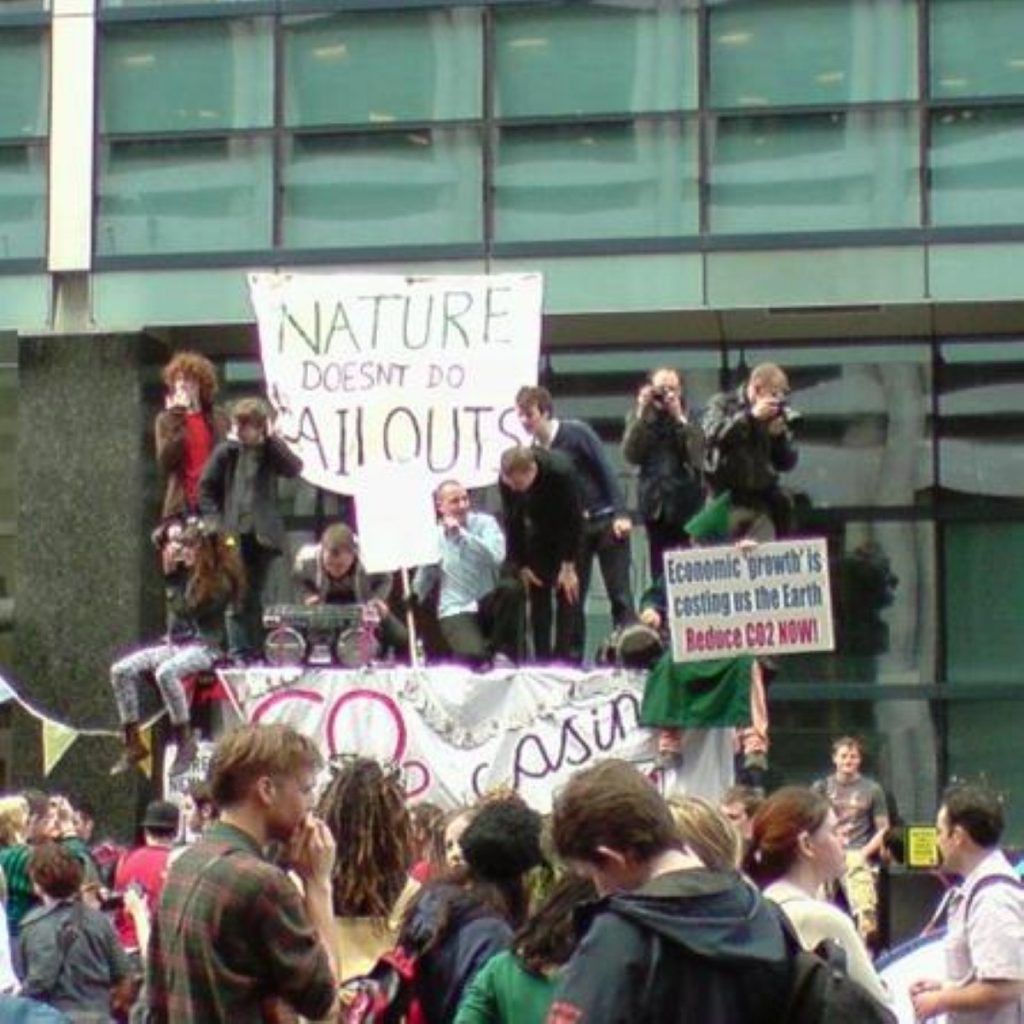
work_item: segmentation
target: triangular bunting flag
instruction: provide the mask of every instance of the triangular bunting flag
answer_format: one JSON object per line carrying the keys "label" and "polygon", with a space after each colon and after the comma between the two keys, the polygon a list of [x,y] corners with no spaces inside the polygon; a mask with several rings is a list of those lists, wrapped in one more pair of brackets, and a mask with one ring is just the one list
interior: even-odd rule
{"label": "triangular bunting flag", "polygon": [[43,719],[42,726],[43,757],[44,776],[48,776],[52,770],[61,759],[79,735],[77,730],[54,721]]}

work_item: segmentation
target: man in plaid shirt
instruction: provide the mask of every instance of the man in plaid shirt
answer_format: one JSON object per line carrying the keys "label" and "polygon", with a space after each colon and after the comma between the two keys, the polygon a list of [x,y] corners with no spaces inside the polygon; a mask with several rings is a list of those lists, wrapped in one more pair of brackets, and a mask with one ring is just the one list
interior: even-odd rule
{"label": "man in plaid shirt", "polygon": [[[209,767],[212,793],[222,818],[171,865],[153,927],[146,970],[150,1021],[166,1024],[233,1024],[286,1019],[289,1011],[314,1019],[326,1018],[335,1009],[337,968],[330,878],[335,854],[334,840],[324,823],[310,814],[320,755],[311,741],[290,727],[249,725],[230,733],[219,742]],[[303,880],[303,895],[282,869],[264,858],[263,849],[273,841],[284,845],[289,866]]]}

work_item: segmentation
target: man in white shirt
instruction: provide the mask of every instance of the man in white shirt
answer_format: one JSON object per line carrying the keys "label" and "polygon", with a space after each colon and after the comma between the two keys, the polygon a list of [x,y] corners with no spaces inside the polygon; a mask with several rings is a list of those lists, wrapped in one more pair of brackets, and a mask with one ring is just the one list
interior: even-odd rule
{"label": "man in white shirt", "polygon": [[946,974],[945,980],[920,980],[910,987],[916,1018],[923,1021],[948,1013],[948,1024],[1022,1024],[1024,1020],[1024,889],[998,845],[1004,827],[1003,810],[999,797],[985,787],[959,784],[946,791],[937,817],[937,841],[945,871],[962,876],[963,882],[950,901],[948,928],[945,940]]}
{"label": "man in white shirt", "polygon": [[441,557],[437,564],[419,569],[413,588],[421,602],[438,586],[438,618],[441,632],[454,658],[477,667],[489,665],[496,657],[517,664],[522,656],[524,637],[524,590],[518,579],[499,575],[506,552],[505,538],[495,518],[489,514],[471,510],[467,490],[456,480],[446,480],[435,491]]}

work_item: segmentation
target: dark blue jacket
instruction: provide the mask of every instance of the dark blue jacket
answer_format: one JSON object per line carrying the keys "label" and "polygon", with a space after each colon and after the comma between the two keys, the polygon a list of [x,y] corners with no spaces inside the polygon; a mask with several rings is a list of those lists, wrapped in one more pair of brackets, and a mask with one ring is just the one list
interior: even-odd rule
{"label": "dark blue jacket", "polygon": [[567,456],[572,464],[579,487],[584,514],[589,518],[601,513],[613,513],[617,516],[624,515],[626,506],[623,493],[604,447],[595,431],[586,422],[571,420],[558,420],[558,428],[550,448]]}

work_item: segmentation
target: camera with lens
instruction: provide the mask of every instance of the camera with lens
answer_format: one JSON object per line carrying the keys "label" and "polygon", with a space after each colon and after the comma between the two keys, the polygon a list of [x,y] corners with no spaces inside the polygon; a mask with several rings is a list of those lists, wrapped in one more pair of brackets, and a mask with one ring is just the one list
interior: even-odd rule
{"label": "camera with lens", "polygon": [[671,393],[669,388],[662,386],[651,387],[650,397],[653,404],[663,407],[667,404]]}
{"label": "camera with lens", "polygon": [[802,414],[790,406],[788,399],[782,399],[777,404],[778,416],[780,416],[787,425],[791,425],[802,419]]}

